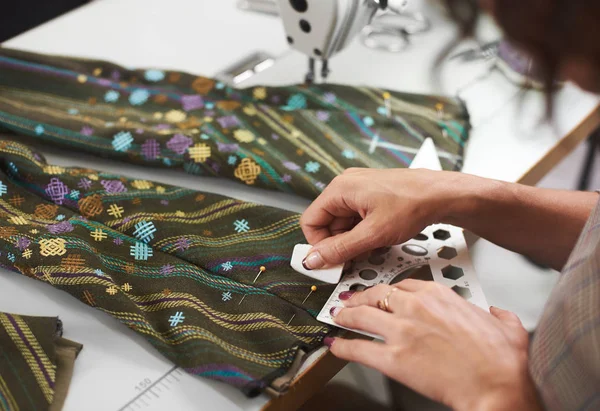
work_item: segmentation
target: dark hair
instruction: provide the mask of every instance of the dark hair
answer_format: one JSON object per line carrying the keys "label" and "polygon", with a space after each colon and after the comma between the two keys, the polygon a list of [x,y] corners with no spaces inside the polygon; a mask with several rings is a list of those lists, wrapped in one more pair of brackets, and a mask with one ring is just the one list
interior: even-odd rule
{"label": "dark hair", "polygon": [[600,68],[600,49],[597,43],[600,36],[600,0],[443,0],[450,15],[458,23],[461,38],[474,37],[475,29],[481,13],[480,3],[484,2],[502,30],[507,40],[527,53],[534,61],[549,97],[548,102],[550,108],[551,92],[560,72],[562,62],[567,58],[576,57]]}

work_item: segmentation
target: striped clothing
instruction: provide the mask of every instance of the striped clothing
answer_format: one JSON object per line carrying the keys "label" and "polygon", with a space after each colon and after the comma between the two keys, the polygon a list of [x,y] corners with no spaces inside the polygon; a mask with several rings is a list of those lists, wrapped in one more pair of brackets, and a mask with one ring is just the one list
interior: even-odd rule
{"label": "striped clothing", "polygon": [[549,301],[531,346],[530,371],[548,410],[600,410],[600,202],[593,212],[563,272],[562,276]]}

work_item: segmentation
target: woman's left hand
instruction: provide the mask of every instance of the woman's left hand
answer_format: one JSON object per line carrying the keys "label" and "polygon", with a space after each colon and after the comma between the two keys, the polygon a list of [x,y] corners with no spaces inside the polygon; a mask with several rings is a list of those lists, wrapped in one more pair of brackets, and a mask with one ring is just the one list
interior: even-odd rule
{"label": "woman's left hand", "polygon": [[[449,288],[437,283],[414,280],[406,280],[392,286],[380,285],[365,291],[356,293],[347,292],[339,297],[345,301],[345,308],[333,308],[332,313],[336,323],[345,327],[362,330],[383,337],[386,343],[361,340],[327,339],[326,343],[337,357],[374,368],[391,378],[428,397],[456,410],[541,410],[539,400],[528,370],[528,334],[515,314],[495,308],[488,313],[466,301]],[[377,304],[388,296],[389,312],[379,309]]]}

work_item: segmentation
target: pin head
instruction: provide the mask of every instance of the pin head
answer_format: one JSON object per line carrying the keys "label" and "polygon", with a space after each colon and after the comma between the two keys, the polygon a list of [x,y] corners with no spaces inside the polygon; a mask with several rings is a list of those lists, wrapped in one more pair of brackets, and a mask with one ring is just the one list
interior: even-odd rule
{"label": "pin head", "polygon": [[260,271],[265,271],[266,269],[266,267],[265,266],[261,266],[260,269]]}
{"label": "pin head", "polygon": [[383,98],[387,100],[391,98],[391,94],[388,92],[384,92],[383,94]]}
{"label": "pin head", "polygon": [[317,287],[313,285],[311,288],[311,291],[314,292],[317,290]]}

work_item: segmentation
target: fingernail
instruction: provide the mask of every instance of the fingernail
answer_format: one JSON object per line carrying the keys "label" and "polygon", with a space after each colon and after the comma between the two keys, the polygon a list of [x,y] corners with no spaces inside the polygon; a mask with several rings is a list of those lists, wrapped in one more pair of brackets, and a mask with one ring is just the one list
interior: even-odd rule
{"label": "fingernail", "polygon": [[325,265],[323,260],[319,252],[313,252],[315,253],[310,253],[303,261],[302,263],[303,267],[307,270],[313,270],[322,268]]}
{"label": "fingernail", "polygon": [[325,345],[330,348],[332,347],[335,341],[335,338],[331,337],[326,337],[323,341],[324,345]]}
{"label": "fingernail", "polygon": [[334,307],[330,309],[330,314],[332,317],[336,317],[342,309],[341,307]]}
{"label": "fingernail", "polygon": [[339,294],[339,299],[343,301],[346,301],[350,299],[355,293],[355,291],[345,291]]}

